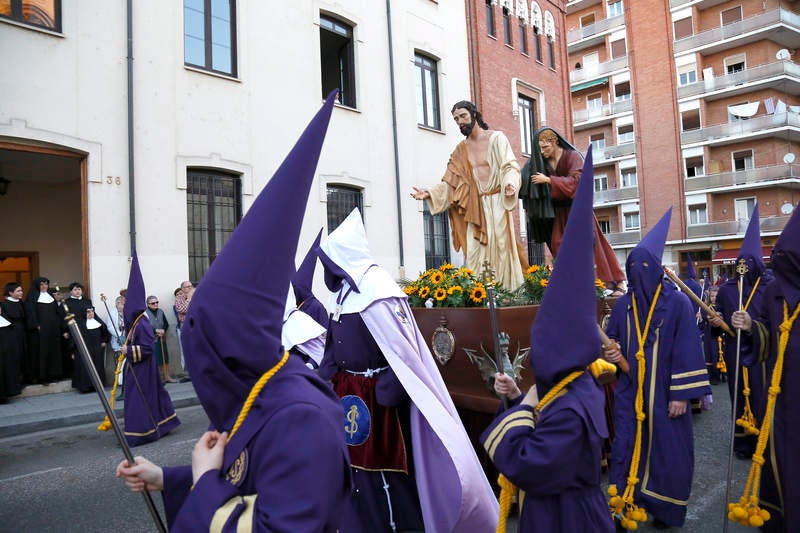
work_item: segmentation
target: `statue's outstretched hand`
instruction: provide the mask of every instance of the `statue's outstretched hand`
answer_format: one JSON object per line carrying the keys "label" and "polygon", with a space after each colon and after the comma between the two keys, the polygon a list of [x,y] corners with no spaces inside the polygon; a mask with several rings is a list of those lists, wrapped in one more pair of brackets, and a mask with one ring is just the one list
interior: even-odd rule
{"label": "statue's outstretched hand", "polygon": [[412,197],[417,200],[424,200],[430,197],[430,193],[426,190],[423,190],[416,187],[412,186],[413,191],[411,194]]}

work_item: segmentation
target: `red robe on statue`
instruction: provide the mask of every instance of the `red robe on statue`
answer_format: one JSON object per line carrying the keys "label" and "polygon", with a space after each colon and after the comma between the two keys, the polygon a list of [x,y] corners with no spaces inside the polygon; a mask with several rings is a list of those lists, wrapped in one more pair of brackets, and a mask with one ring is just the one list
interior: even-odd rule
{"label": "red robe on statue", "polygon": [[[555,169],[550,168],[551,190],[552,201],[555,213],[550,249],[553,256],[557,257],[570,209],[581,175],[583,161],[579,153],[572,150],[564,149]],[[594,259],[596,270],[596,277],[607,283],[621,281],[626,278],[611,247],[601,231],[595,216],[594,218],[595,227],[594,234]]]}

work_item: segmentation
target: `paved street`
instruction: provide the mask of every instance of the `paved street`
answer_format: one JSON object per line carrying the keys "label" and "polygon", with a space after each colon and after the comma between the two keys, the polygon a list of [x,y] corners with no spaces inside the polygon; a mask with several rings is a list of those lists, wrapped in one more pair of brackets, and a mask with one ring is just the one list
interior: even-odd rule
{"label": "paved street", "polygon": [[[78,532],[86,533],[143,532],[155,530],[142,496],[129,492],[113,474],[115,466],[124,458],[112,432],[96,431],[97,422],[71,427],[0,439],[0,531],[45,533]],[[189,463],[193,445],[209,424],[199,405],[176,410],[183,424],[174,432],[154,443],[134,448],[134,454],[144,456],[159,464],[177,465]],[[160,494],[154,494],[153,499],[163,516]]]}
{"label": "paved street", "polygon": [[[44,414],[30,412],[43,402],[49,402],[53,413],[62,416],[65,411],[89,411],[100,406],[96,396],[68,392],[24,400],[28,405],[0,406],[0,428],[6,428],[0,435],[0,531],[8,531],[104,533],[114,531],[152,531],[151,522],[142,497],[128,492],[120,481],[113,477],[113,468],[123,458],[111,432],[102,433],[95,430],[100,419],[67,427],[8,436],[12,417],[19,428],[53,427]],[[685,530],[694,533],[717,533],[722,531],[728,442],[729,406],[725,384],[713,387],[715,398],[712,410],[695,416],[696,463],[694,483]],[[207,426],[207,420],[200,406],[189,406],[177,409],[183,424],[177,431],[156,442],[134,449],[135,454],[145,456],[160,464],[182,464],[189,461],[192,447]],[[739,498],[750,463],[736,460],[732,497]],[[168,388],[180,404],[190,403],[191,384],[179,384]],[[729,532],[745,532],[745,528],[731,523]],[[657,531],[647,523],[639,531]],[[38,420],[28,425],[22,424],[25,417]],[[515,520],[511,520],[509,531],[516,531]],[[161,508],[160,496],[155,494],[154,501]]]}

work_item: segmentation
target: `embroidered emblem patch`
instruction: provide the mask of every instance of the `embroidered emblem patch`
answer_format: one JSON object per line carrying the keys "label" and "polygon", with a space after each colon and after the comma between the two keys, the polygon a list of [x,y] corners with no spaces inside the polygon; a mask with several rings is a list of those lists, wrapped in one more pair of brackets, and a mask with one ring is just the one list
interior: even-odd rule
{"label": "embroidered emblem patch", "polygon": [[358,446],[364,443],[369,437],[371,425],[371,416],[368,408],[363,400],[357,396],[353,395],[346,395],[340,399],[344,409],[344,425],[345,439],[348,446]]}
{"label": "embroidered emblem patch", "polygon": [[240,454],[238,458],[231,465],[226,475],[226,480],[236,486],[240,485],[247,472],[248,460],[247,450],[245,449]]}
{"label": "embroidered emblem patch", "polygon": [[401,305],[397,304],[394,309],[394,313],[397,318],[402,324],[406,324],[408,321],[405,311]]}

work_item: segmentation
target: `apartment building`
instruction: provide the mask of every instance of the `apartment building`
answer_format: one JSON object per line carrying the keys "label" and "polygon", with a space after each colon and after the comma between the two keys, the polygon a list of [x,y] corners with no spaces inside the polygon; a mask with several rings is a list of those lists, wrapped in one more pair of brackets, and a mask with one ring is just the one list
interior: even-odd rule
{"label": "apartment building", "polygon": [[746,1],[694,0],[575,0],[567,2],[567,29],[574,133],[578,146],[594,145],[595,211],[605,234],[623,263],[627,253],[671,205],[674,212],[663,262],[685,270],[687,252],[698,267],[710,269],[715,277],[730,274],[752,209],[758,201],[764,257],[768,258],[772,246],[800,199],[800,181],[795,160],[800,153],[800,61],[800,5],[783,0]]}
{"label": "apartment building", "polygon": [[[412,186],[439,181],[452,149],[462,136],[450,117],[448,103],[466,98],[470,92],[464,3],[427,0],[309,0],[286,2],[231,0],[68,2],[60,0],[11,0],[0,5],[0,210],[0,281],[16,280],[26,285],[39,274],[49,277],[55,286],[82,279],[95,301],[101,292],[114,296],[127,282],[131,244],[134,238],[148,290],[171,303],[173,289],[185,278],[198,281],[330,90],[340,90],[307,208],[298,254],[301,258],[321,226],[330,232],[354,206],[361,208],[375,260],[399,278],[424,269],[436,235],[426,229],[421,204],[408,197]],[[269,238],[265,235],[264,250],[253,253],[269,253]]]}

